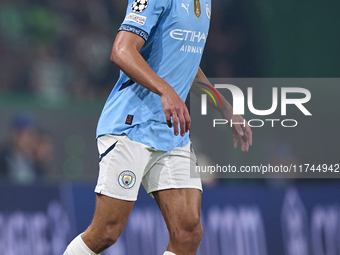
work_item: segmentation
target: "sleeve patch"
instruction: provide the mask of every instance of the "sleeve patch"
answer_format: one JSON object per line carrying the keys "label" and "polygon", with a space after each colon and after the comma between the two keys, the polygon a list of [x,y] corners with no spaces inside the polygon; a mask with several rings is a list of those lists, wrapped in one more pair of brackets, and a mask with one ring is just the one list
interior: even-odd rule
{"label": "sleeve patch", "polygon": [[125,20],[129,20],[135,22],[139,24],[144,25],[147,18],[147,17],[133,13],[130,13],[126,15]]}
{"label": "sleeve patch", "polygon": [[135,0],[132,5],[131,8],[132,11],[136,13],[140,13],[144,11],[148,6],[148,0]]}
{"label": "sleeve patch", "polygon": [[135,34],[140,36],[141,37],[146,41],[147,41],[148,37],[148,33],[141,29],[137,27],[131,25],[123,24],[122,24],[119,29],[118,31],[125,31],[135,33]]}

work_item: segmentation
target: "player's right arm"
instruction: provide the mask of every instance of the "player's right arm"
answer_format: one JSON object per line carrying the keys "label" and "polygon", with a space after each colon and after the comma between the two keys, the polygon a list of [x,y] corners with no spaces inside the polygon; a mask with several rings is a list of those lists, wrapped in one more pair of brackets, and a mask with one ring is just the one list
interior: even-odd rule
{"label": "player's right arm", "polygon": [[[178,126],[178,121],[180,124],[180,134],[183,136],[190,128],[190,116],[187,107],[183,101],[169,84],[155,73],[140,54],[139,51],[145,43],[144,39],[138,35],[127,31],[120,31],[117,36],[113,46],[110,60],[114,63],[132,80],[157,94],[161,97],[162,105],[166,118],[167,123],[170,128],[174,125],[174,133],[177,137],[179,133]],[[172,122],[170,121],[172,116]]]}

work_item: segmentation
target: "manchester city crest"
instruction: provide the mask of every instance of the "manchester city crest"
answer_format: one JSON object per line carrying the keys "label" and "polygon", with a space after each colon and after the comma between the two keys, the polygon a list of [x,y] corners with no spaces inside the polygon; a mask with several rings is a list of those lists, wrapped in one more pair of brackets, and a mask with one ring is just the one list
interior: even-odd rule
{"label": "manchester city crest", "polygon": [[136,177],[134,173],[132,171],[126,170],[122,172],[121,172],[118,178],[118,181],[121,187],[125,189],[129,189],[133,187],[134,186],[136,181]]}
{"label": "manchester city crest", "polygon": [[209,20],[211,17],[211,11],[208,3],[206,3],[206,13]]}

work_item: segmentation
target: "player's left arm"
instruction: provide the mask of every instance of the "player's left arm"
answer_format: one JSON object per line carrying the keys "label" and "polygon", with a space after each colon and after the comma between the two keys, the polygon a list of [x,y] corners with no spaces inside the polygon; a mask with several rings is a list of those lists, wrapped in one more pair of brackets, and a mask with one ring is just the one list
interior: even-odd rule
{"label": "player's left arm", "polygon": [[[239,136],[241,139],[241,150],[244,152],[248,151],[250,146],[252,145],[252,132],[249,126],[247,121],[245,121],[243,117],[239,115],[234,115],[232,106],[229,103],[223,96],[220,92],[217,91],[222,101],[222,105],[218,104],[216,106],[212,99],[208,96],[208,103],[214,108],[221,113],[222,117],[228,121],[227,127],[228,126],[232,132],[233,136],[233,144],[235,149],[237,148]],[[196,82],[194,82],[191,88],[191,92],[199,97],[206,92],[201,89],[202,85]],[[212,84],[209,81],[201,69],[199,68],[196,78],[200,79],[200,82],[204,83],[207,86],[213,88]],[[234,123],[245,123],[245,126],[240,124],[236,124],[230,125],[231,121]]]}

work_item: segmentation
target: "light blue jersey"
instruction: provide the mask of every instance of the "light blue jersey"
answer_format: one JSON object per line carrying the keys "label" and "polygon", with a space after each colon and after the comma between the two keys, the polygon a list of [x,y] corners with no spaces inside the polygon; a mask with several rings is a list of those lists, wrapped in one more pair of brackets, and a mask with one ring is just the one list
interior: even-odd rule
{"label": "light blue jersey", "polygon": [[[119,30],[132,32],[142,37],[146,41],[140,52],[153,71],[173,87],[182,100],[186,100],[191,84],[197,73],[209,30],[211,7],[211,0],[129,0],[126,16]],[[97,129],[97,137],[106,134],[125,134],[132,140],[154,148],[158,150],[169,151],[176,147],[184,147],[189,141],[189,136],[187,132],[184,137],[174,135],[173,128],[168,128],[160,96],[131,80],[121,71],[120,76],[107,101],[100,117]],[[200,2],[200,11],[198,6],[193,2]]]}

